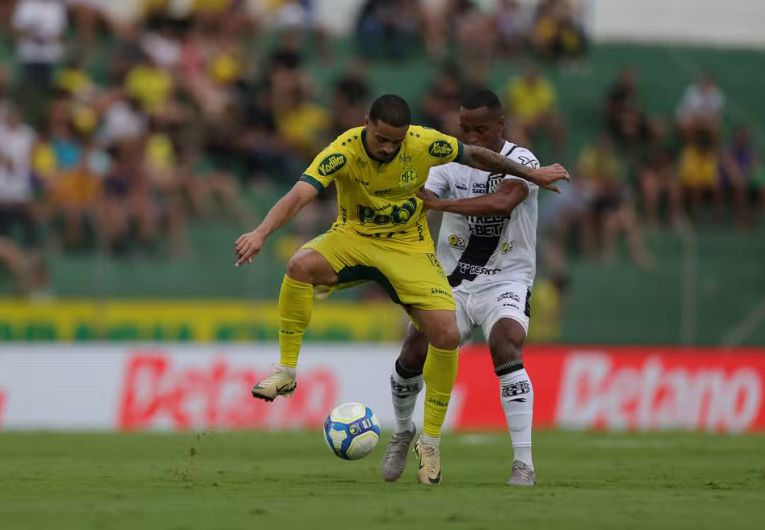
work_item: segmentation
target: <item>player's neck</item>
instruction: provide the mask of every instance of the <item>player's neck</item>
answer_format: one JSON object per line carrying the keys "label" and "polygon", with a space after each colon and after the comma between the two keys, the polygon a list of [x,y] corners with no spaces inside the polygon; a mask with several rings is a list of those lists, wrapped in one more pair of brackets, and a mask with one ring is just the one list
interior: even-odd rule
{"label": "player's neck", "polygon": [[367,144],[366,137],[366,129],[362,129],[361,134],[361,139],[363,148],[367,156],[373,161],[378,163],[379,165],[386,164],[392,161],[400,151],[401,147],[400,146],[390,158],[386,160],[381,160],[374,155],[370,150]]}
{"label": "player's neck", "polygon": [[489,149],[497,153],[501,153],[504,147],[504,145],[506,141],[504,138],[500,137],[495,141],[494,145],[490,146]]}

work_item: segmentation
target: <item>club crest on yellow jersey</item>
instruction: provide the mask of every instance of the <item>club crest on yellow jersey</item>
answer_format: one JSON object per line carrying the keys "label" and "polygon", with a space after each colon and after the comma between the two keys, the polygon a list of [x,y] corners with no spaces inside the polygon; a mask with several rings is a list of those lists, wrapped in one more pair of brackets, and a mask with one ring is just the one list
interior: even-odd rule
{"label": "club crest on yellow jersey", "polygon": [[404,172],[401,173],[400,178],[400,186],[406,186],[416,181],[417,177],[417,173],[411,168],[407,168]]}

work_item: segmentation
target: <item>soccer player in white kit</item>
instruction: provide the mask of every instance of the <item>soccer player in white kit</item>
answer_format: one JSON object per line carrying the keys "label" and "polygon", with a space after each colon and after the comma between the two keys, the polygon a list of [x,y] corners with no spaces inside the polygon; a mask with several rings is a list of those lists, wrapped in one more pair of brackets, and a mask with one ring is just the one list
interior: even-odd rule
{"label": "soccer player in white kit", "polygon": [[[437,247],[437,255],[452,288],[457,307],[457,318],[462,341],[468,338],[476,327],[481,327],[488,342],[495,371],[500,383],[500,398],[507,420],[514,456],[508,485],[533,486],[536,480],[531,451],[533,386],[522,362],[521,351],[528,331],[531,289],[535,275],[538,187],[512,175],[492,173],[452,163],[431,170],[424,189],[419,195],[428,209],[444,211]],[[387,448],[383,463],[383,478],[389,481],[398,479],[404,470],[409,449],[416,432],[412,417],[418,394],[423,386],[422,375],[428,344],[424,334],[411,326],[391,377],[391,388],[397,428]],[[529,150],[503,139],[504,117],[498,96],[489,90],[477,90],[463,100],[460,110],[461,140],[466,144],[488,148],[524,165],[536,168],[540,164]]]}

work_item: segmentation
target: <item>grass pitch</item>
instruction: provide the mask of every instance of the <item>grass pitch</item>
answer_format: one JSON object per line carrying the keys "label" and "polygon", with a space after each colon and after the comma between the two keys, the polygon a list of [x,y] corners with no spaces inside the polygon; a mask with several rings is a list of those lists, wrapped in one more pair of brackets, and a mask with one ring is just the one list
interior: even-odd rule
{"label": "grass pitch", "polygon": [[356,462],[341,461],[327,450],[318,432],[185,434],[98,434],[0,433],[0,529],[136,529],[346,528],[479,529],[513,528],[520,529],[717,529],[765,528],[765,436],[736,437],[684,434],[656,434],[646,435],[540,432],[535,435],[535,460],[539,485],[524,490],[503,485],[509,473],[510,447],[505,435],[447,435],[442,443],[444,484],[431,488],[414,483],[416,465],[413,459],[399,483],[383,483],[379,474],[385,439],[370,457]]}

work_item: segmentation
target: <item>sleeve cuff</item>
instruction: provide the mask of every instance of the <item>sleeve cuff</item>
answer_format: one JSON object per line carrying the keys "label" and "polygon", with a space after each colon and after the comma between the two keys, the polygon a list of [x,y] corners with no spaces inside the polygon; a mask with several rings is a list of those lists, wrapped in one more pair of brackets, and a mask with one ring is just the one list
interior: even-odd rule
{"label": "sleeve cuff", "polygon": [[316,190],[320,192],[324,190],[325,188],[323,184],[312,176],[304,174],[300,178],[299,180],[307,183],[313,186]]}
{"label": "sleeve cuff", "polygon": [[458,140],[458,146],[457,155],[453,161],[459,163],[461,160],[463,156],[464,150],[464,146],[462,142]]}

